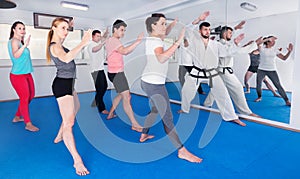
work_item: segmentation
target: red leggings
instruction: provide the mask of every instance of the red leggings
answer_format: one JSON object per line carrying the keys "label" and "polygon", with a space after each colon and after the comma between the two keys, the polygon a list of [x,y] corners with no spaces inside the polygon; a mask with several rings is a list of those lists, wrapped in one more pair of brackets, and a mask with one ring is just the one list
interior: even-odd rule
{"label": "red leggings", "polygon": [[20,117],[21,115],[24,119],[24,122],[27,123],[31,121],[30,119],[29,112],[29,104],[34,97],[35,93],[34,82],[31,74],[29,74],[15,75],[10,73],[10,80],[12,85],[20,99],[20,103],[18,107],[18,109],[15,115],[16,116]]}

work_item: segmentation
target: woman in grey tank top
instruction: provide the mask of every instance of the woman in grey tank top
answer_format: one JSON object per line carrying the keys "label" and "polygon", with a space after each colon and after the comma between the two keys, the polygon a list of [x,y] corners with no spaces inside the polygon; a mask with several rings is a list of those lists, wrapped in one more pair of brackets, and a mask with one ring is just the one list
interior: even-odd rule
{"label": "woman in grey tank top", "polygon": [[81,157],[77,151],[73,134],[72,130],[75,120],[76,113],[78,112],[80,106],[78,97],[76,92],[74,89],[74,83],[76,67],[74,59],[79,52],[88,44],[91,39],[92,35],[92,31],[90,30],[85,33],[83,37],[81,42],[76,47],[69,51],[68,49],[64,48],[62,44],[64,40],[68,34],[69,22],[63,18],[57,18],[53,20],[48,36],[47,47],[47,61],[53,60],[57,68],[57,73],[52,86],[53,92],[57,100],[60,112],[63,120],[58,133],[53,143],[58,143],[64,140],[64,143],[71,154],[74,161],[74,167],[78,175],[85,175],[89,174],[89,172],[83,163]]}

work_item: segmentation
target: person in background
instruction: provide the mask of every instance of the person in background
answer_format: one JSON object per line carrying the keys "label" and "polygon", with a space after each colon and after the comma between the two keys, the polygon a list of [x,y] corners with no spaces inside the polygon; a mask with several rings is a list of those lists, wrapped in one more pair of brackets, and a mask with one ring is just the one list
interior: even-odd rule
{"label": "person in background", "polygon": [[98,30],[94,30],[92,33],[92,42],[88,45],[87,49],[89,54],[90,59],[91,73],[92,76],[94,81],[96,92],[95,97],[93,101],[92,106],[97,106],[99,112],[103,114],[107,114],[109,113],[106,109],[105,104],[103,100],[103,97],[108,87],[106,77],[104,70],[104,63],[105,59],[104,54],[104,49],[103,47],[105,43],[105,40],[108,34],[108,29],[106,29],[106,31],[103,36],[101,36],[101,32]]}
{"label": "person in background", "polygon": [[[234,60],[234,55],[242,51],[246,51],[246,53],[249,53],[255,49],[257,49],[257,44],[253,42],[247,46],[241,48],[237,46],[239,42],[237,39],[239,36],[242,40],[245,34],[241,34],[236,38],[231,41],[233,33],[233,28],[226,26],[222,26],[220,34],[219,49],[219,59],[218,70],[228,92],[231,98],[234,103],[236,108],[239,113],[251,116],[260,117],[252,112],[249,107],[247,103],[243,89],[242,83],[238,79],[234,73],[233,68]],[[209,93],[207,97],[204,102],[204,106],[212,106],[214,99],[212,93]]]}
{"label": "person in background", "polygon": [[[178,77],[179,81],[182,87],[185,81],[185,77],[186,73],[188,73],[192,70],[193,64],[192,56],[190,51],[188,47],[189,45],[188,39],[184,38],[183,43],[178,47],[179,49],[179,60]],[[205,94],[205,93],[202,88],[200,83],[197,91],[198,91],[199,94]]]}
{"label": "person in background", "polygon": [[[206,22],[202,22],[198,28],[198,32],[194,31],[191,32],[187,31],[186,37],[188,37],[190,43],[190,47],[191,51],[194,56],[193,60],[194,64],[193,68],[190,73],[191,74],[185,76],[185,82],[182,88],[181,93],[182,98],[181,101],[181,108],[177,113],[189,113],[191,105],[191,102],[194,98],[197,91],[198,87],[203,80],[209,80],[210,91],[213,95],[216,102],[221,115],[224,120],[236,123],[242,126],[246,126],[246,124],[239,119],[234,110],[234,107],[231,100],[228,92],[224,83],[217,70],[219,60],[220,43],[214,40],[210,40],[210,23]],[[238,44],[243,38],[239,36],[235,40]],[[205,14],[206,18],[209,14],[209,11],[208,10]],[[229,54],[232,49],[231,48],[225,53]]]}
{"label": "person in background", "polygon": [[[285,91],[282,86],[277,72],[276,61],[276,57],[284,61],[287,60],[291,53],[293,49],[293,44],[289,43],[288,47],[287,48],[287,52],[285,55],[275,47],[275,45],[277,38],[273,36],[264,37],[261,41],[257,42],[259,46],[260,58],[260,63],[258,67],[256,83],[256,89],[258,97],[254,102],[258,102],[262,100],[262,82],[265,77],[267,75],[277,89],[280,95],[284,100],[287,106],[291,106],[291,103],[288,98]],[[262,43],[265,46],[261,46]]]}
{"label": "person in background", "polygon": [[124,62],[123,55],[127,55],[131,53],[141,42],[143,38],[144,34],[143,33],[139,34],[137,39],[131,44],[125,47],[123,45],[120,40],[120,39],[124,37],[127,25],[124,21],[118,19],[113,23],[112,36],[106,40],[106,49],[108,69],[108,78],[113,84],[118,94],[113,100],[112,106],[106,119],[111,119],[115,117],[114,112],[121,100],[123,100],[123,107],[125,112],[130,120],[132,125],[131,129],[141,133],[142,129],[139,123],[135,119],[130,100],[131,98],[129,87],[124,71]]}
{"label": "person in background", "polygon": [[54,139],[54,143],[58,143],[63,141],[68,150],[72,156],[74,163],[74,167],[78,175],[86,175],[90,173],[85,166],[83,162],[81,157],[78,152],[75,145],[75,141],[73,133],[73,126],[75,122],[75,117],[80,107],[79,99],[76,92],[74,88],[76,75],[76,67],[74,59],[77,55],[90,41],[92,37],[92,31],[88,30],[83,36],[81,41],[76,47],[71,50],[69,50],[63,46],[63,43],[68,34],[69,23],[66,19],[58,17],[52,21],[51,29],[48,34],[48,37],[46,49],[46,56],[48,62],[53,61],[57,69],[56,76],[52,84],[52,90],[55,97],[58,103],[59,108],[62,119],[62,122],[56,138]]}
{"label": "person in background", "polygon": [[29,109],[29,105],[34,97],[35,93],[35,88],[33,79],[31,74],[33,71],[32,63],[30,53],[28,47],[30,43],[30,35],[25,41],[24,38],[26,34],[25,25],[19,21],[15,21],[11,27],[10,35],[8,43],[8,50],[12,63],[12,68],[10,74],[10,80],[12,85],[20,99],[20,103],[18,109],[12,122],[19,122],[24,121],[25,125],[25,129],[32,132],[35,132],[39,130],[39,128],[33,125],[30,118]]}
{"label": "person in background", "polygon": [[[257,49],[249,53],[250,61],[250,65],[246,73],[245,74],[244,78],[244,82],[246,90],[245,93],[250,93],[250,86],[248,80],[252,77],[254,73],[257,73],[259,63],[260,59],[260,57],[259,50]],[[279,97],[281,96],[277,94],[275,90],[268,81],[266,77],[263,80],[263,81],[267,87],[273,94],[275,97]]]}

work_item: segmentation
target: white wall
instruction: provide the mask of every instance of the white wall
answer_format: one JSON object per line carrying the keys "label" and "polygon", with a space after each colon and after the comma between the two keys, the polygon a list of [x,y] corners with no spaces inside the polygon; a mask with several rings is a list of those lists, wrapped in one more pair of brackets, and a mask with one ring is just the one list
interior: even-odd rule
{"label": "white wall", "polygon": [[[274,35],[278,37],[277,44],[283,47],[284,51],[288,43],[291,42],[295,44],[295,38],[297,17],[297,13],[286,13],[288,14],[283,14],[247,20],[245,27],[240,33],[244,32],[246,35],[245,40],[241,43],[246,43],[248,40],[255,39],[259,36]],[[132,86],[132,91],[136,93],[143,93],[139,86],[139,79],[145,64],[144,47],[144,43],[141,43],[134,52],[124,57],[125,61],[125,72],[128,77],[129,82]],[[292,77],[294,62],[294,53],[292,53],[290,58],[286,61],[277,60],[278,72],[283,85],[287,91],[292,91],[293,83]],[[126,22],[128,25],[124,39],[122,39],[123,44],[127,45],[135,40],[138,34],[143,32],[146,38],[148,35],[145,30],[144,19],[137,19],[135,20],[131,20]],[[236,56],[234,67],[235,73],[242,83],[243,81],[244,74],[249,66],[249,58],[247,54]],[[32,12],[18,11],[15,13],[11,13],[14,11],[8,10],[9,14],[13,17],[14,20],[9,20],[8,16],[0,16],[0,23],[10,23],[15,21],[15,17],[23,16],[22,21],[29,24],[32,23]],[[178,81],[177,76],[178,63],[170,63],[169,67],[168,76],[168,81]],[[85,29],[92,26],[91,24],[99,24],[94,22],[94,20],[88,20],[79,18],[75,18],[77,21],[85,23],[76,23],[76,27],[81,26],[81,28]],[[169,36],[175,37],[179,34],[179,25],[172,32]],[[255,87],[255,74],[250,81],[250,86]],[[284,22],[285,26],[281,26],[276,23],[269,23],[271,22]],[[110,83],[108,87],[113,87]],[[289,30],[285,30],[287,26]],[[89,91],[94,89],[92,87]],[[285,20],[289,18],[289,21]],[[236,22],[232,24],[239,23]]]}
{"label": "white wall", "polygon": [[[300,48],[299,50],[300,44],[300,21],[299,23],[300,15],[300,11],[298,11],[297,16],[298,17],[297,24],[297,33],[295,39],[296,37],[295,52],[295,59],[297,59],[294,64],[293,79],[293,89],[292,100],[291,113],[290,122],[291,126],[297,129],[300,129],[300,110],[299,112],[300,106],[300,76],[298,72],[300,65]],[[300,8],[300,2],[299,4],[299,10]]]}
{"label": "white wall", "polygon": [[[257,18],[248,20],[243,31],[241,31],[246,33],[246,39],[242,42],[245,43],[251,39],[255,39],[259,36],[274,35],[278,37],[277,44],[283,47],[284,51],[289,42],[295,43],[294,51],[286,62],[277,61],[278,71],[282,83],[286,90],[293,91],[292,102],[291,125],[296,128],[300,128],[300,114],[299,110],[300,104],[300,93],[298,89],[300,88],[299,75],[297,71],[300,66],[300,61],[294,59],[300,59],[300,53],[299,47],[300,43],[300,28],[299,21],[300,17],[299,12],[275,15],[261,18]],[[140,89],[139,80],[145,63],[144,48],[142,43],[133,53],[125,57],[125,71],[132,91],[143,94],[142,90]],[[51,86],[53,78],[55,75],[55,67],[35,67],[34,77],[36,85],[36,96],[52,95]],[[10,67],[1,67],[0,72],[1,85],[0,90],[0,100],[17,99],[17,96],[12,88],[8,78]],[[20,20],[29,25],[33,24],[32,16],[32,12],[9,10],[5,11],[5,17],[1,9],[0,23],[6,23],[10,24],[16,20]],[[78,79],[76,83],[76,88],[79,92],[95,90],[90,76],[88,66],[84,65],[78,65]],[[145,31],[144,19],[137,19],[139,20],[129,21],[127,31],[124,39],[122,40],[124,44],[136,39],[137,35],[141,32],[144,32],[146,37],[148,35]],[[237,56],[234,68],[236,74],[241,82],[249,64],[249,59],[246,54]],[[103,29],[105,26],[96,20],[79,18],[76,18],[76,28],[80,28],[85,29],[94,27]],[[170,63],[169,67],[168,78],[172,81],[177,81],[177,73],[178,65],[175,63]],[[255,86],[255,76],[250,81],[251,86]],[[22,20],[18,18],[22,16]],[[174,33],[176,34],[176,29]]]}
{"label": "white wall", "polygon": [[[53,66],[46,66],[45,54],[45,44],[40,44],[39,40],[44,36],[44,42],[46,41],[47,35],[47,30],[37,30],[32,28],[33,22],[33,12],[28,11],[24,11],[12,9],[1,9],[0,14],[0,24],[11,24],[16,21],[22,21],[27,27],[27,33],[32,35],[31,43],[29,47],[31,51],[33,60],[34,71],[33,76],[35,83],[36,97],[43,96],[52,95],[51,85],[54,77],[55,77],[56,68]],[[11,63],[8,56],[7,49],[7,44],[9,33],[10,26],[8,29],[0,32],[1,38],[0,42],[1,48],[0,57],[0,101],[7,100],[18,99],[18,98],[9,80],[9,75],[11,68]],[[87,65],[77,65],[77,79],[75,88],[79,92],[89,91],[93,91],[94,87],[90,73],[89,66]],[[78,17],[74,17],[75,19],[75,29],[83,29],[94,28],[103,30],[105,28],[104,23],[98,20],[92,19],[87,19]],[[65,42],[66,47],[71,48],[75,46],[80,41],[74,41],[70,40]],[[67,38],[74,38],[78,39],[78,33],[74,33],[70,32]],[[86,60],[76,60],[76,63],[86,63]],[[112,85],[109,82],[110,89]],[[38,58],[40,59],[33,59]]]}

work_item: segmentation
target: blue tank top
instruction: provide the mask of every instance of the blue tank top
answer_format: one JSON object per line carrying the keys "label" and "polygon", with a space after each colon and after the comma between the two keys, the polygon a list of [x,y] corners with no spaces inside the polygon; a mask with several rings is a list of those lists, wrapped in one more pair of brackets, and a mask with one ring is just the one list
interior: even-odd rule
{"label": "blue tank top", "polygon": [[[16,75],[32,73],[33,71],[32,63],[29,49],[26,47],[23,52],[19,58],[15,58],[13,55],[12,48],[12,42],[10,39],[8,42],[8,49],[9,55],[11,59],[12,63],[12,67],[11,72],[12,74],[16,74]],[[19,46],[20,47],[24,46],[20,43]]]}
{"label": "blue tank top", "polygon": [[[60,78],[75,78],[76,76],[76,66],[74,60],[73,60],[68,63],[61,61],[58,57],[54,57],[51,52],[50,50],[50,46],[56,43],[52,42],[49,47],[50,57],[53,62],[54,62],[57,69],[57,71],[56,76]],[[67,53],[70,51],[67,48],[63,47],[65,52]]]}

